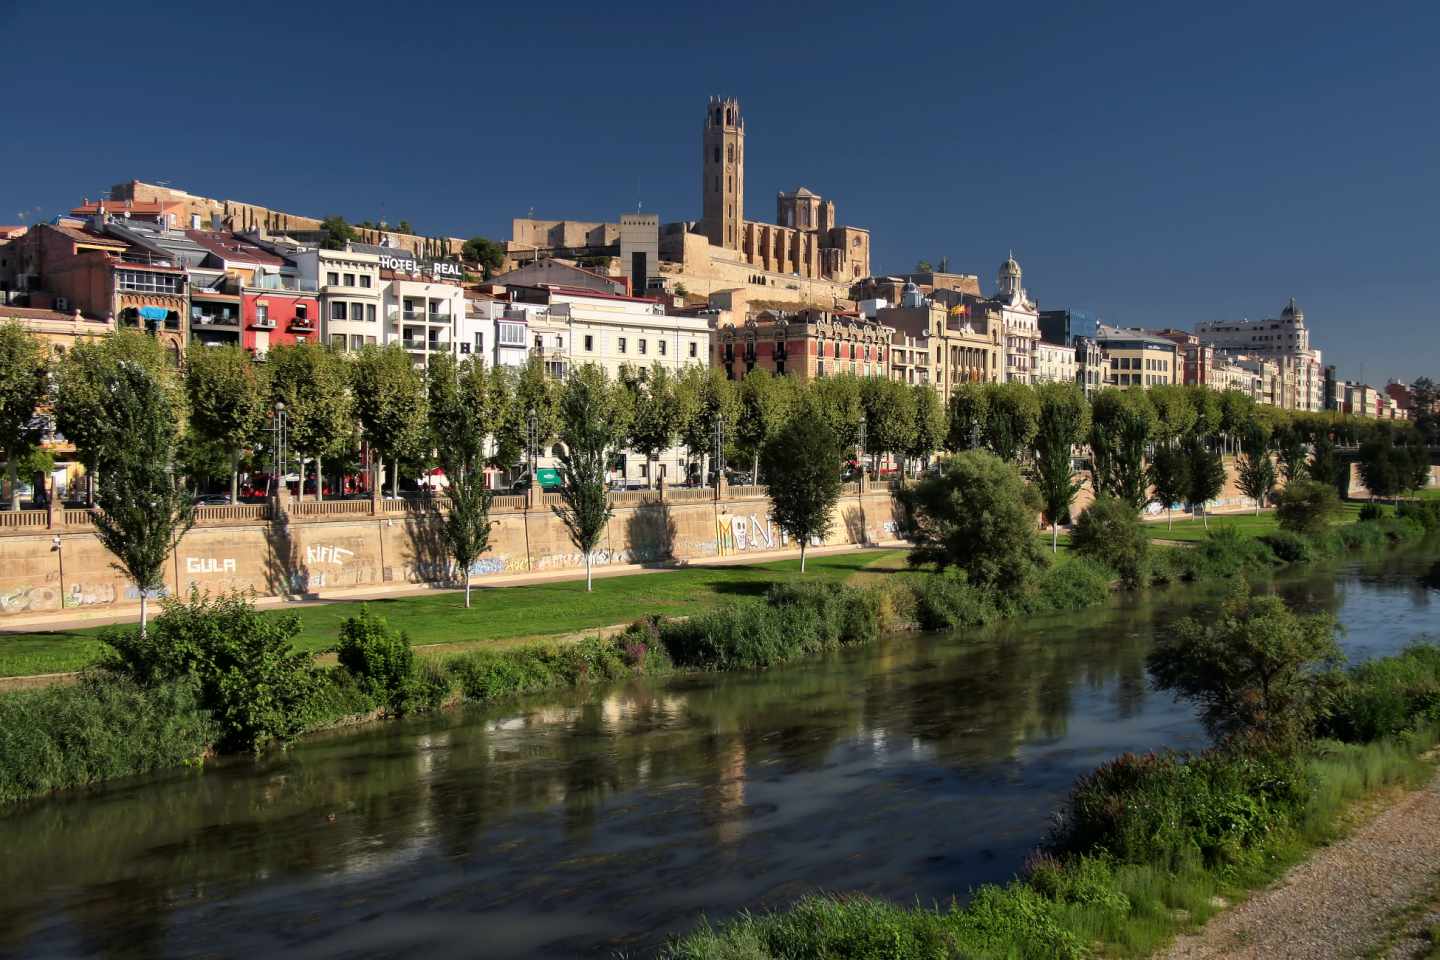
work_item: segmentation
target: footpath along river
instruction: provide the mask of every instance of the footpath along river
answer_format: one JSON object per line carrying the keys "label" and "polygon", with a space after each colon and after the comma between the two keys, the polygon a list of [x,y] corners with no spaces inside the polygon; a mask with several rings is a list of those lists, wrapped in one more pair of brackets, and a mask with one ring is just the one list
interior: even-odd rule
{"label": "footpath along river", "polygon": [[[1205,744],[1191,708],[1149,688],[1143,662],[1154,636],[1176,617],[1212,609],[1224,587],[1159,592],[1091,613],[1012,624],[980,635],[900,635],[875,646],[759,674],[688,677],[548,695],[310,739],[283,755],[134,780],[20,809],[0,819],[0,955],[23,957],[576,957],[647,956],[672,933],[745,909],[779,906],[820,887],[930,903],[1015,874],[1075,777],[1123,751]],[[1440,627],[1440,593],[1422,580],[1438,552],[1430,546],[1280,577],[1274,586],[1302,608],[1332,610],[1347,630],[1341,642],[1353,660],[1390,653]]]}

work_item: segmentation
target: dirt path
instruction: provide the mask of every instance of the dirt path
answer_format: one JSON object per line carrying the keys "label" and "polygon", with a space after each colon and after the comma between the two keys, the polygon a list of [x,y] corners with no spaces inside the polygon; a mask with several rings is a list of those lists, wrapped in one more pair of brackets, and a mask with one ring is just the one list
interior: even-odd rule
{"label": "dirt path", "polygon": [[[1322,960],[1371,956],[1387,940],[1397,918],[1421,898],[1432,896],[1440,870],[1440,778],[1439,774],[1423,788],[1403,797],[1338,843],[1321,850],[1268,889],[1215,917],[1196,934],[1181,937],[1162,956],[1168,960]],[[1390,950],[1382,950],[1380,956],[1393,956]]]}

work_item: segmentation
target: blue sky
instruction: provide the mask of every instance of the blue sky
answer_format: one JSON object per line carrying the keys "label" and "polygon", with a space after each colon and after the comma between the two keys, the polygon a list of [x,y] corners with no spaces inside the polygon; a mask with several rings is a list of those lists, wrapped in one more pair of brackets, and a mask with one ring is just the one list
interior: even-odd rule
{"label": "blue sky", "polygon": [[841,221],[871,229],[875,272],[895,272],[942,256],[992,290],[995,269],[1012,247],[1041,306],[1092,308],[1113,324],[1192,327],[1200,319],[1274,316],[1292,294],[1305,309],[1315,342],[1346,376],[1375,382],[1440,374],[1440,238],[1439,4],[1374,2],[1363,6],[1307,3],[1047,3],[902,5],[790,4],[375,4],[63,4],[0,0],[0,34],[8,39],[0,221],[46,219],[126,178],[164,179],[185,190],[310,214],[411,221],[423,233],[507,237],[512,216],[613,220],[640,201],[667,220],[698,217],[700,123],[708,94],[738,95],[747,121],[747,217],[773,219],[775,191],[804,185],[836,201]]}

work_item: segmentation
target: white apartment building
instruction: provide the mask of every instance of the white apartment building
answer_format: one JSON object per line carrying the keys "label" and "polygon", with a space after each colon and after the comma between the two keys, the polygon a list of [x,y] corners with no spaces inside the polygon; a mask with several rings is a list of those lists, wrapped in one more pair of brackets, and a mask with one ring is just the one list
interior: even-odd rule
{"label": "white apartment building", "polygon": [[522,367],[528,360],[530,337],[529,328],[531,315],[544,311],[544,304],[513,303],[503,290],[490,294],[472,294],[467,297],[464,318],[457,326],[455,336],[457,355],[463,357],[468,355],[481,357],[488,367]]}
{"label": "white apartment building", "polygon": [[1324,374],[1321,351],[1311,347],[1303,312],[1292,297],[1277,319],[1232,322],[1220,321],[1204,321],[1197,325],[1195,335],[1202,343],[1209,344],[1224,352],[1272,362],[1278,369],[1278,378],[1270,402],[1287,409],[1317,411],[1324,410]]}
{"label": "white apartment building", "polygon": [[339,350],[357,351],[367,344],[384,343],[383,304],[379,260],[375,254],[357,250],[334,250],[288,245],[277,245],[270,247],[294,263],[298,276],[307,284],[319,289],[322,341]]}
{"label": "white apartment building", "polygon": [[1041,337],[1037,305],[1029,296],[1022,284],[1022,270],[1012,254],[1000,267],[998,275],[998,291],[991,303],[1000,310],[1005,340],[1005,380],[1014,382],[1036,383],[1037,349]]}
{"label": "white apartment building", "polygon": [[1034,362],[1032,371],[1033,383],[1054,382],[1078,383],[1077,348],[1038,340],[1034,342],[1032,355]]}

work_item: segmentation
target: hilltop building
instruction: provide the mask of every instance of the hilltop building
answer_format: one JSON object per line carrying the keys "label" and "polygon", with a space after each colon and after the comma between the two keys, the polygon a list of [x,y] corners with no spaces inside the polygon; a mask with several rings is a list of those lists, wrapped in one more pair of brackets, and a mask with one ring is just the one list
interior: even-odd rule
{"label": "hilltop building", "polygon": [[1277,319],[1254,321],[1201,321],[1194,333],[1201,343],[1209,344],[1226,353],[1271,362],[1278,368],[1279,375],[1273,403],[1286,409],[1316,411],[1325,410],[1325,379],[1321,351],[1311,347],[1303,312],[1292,297]]}

